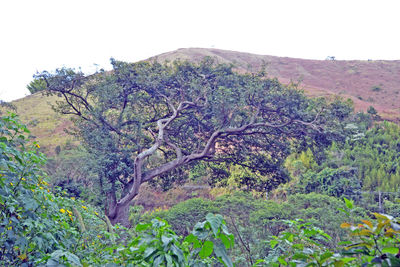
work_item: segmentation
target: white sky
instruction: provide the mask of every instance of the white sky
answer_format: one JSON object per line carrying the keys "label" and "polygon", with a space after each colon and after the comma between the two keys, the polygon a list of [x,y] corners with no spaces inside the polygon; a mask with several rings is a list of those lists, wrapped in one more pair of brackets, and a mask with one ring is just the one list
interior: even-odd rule
{"label": "white sky", "polygon": [[58,67],[82,67],[85,72],[93,71],[95,63],[106,69],[110,69],[109,60],[112,56],[119,60],[136,61],[180,48],[193,47],[217,48],[268,55],[282,56],[323,60],[328,56],[334,56],[338,59],[400,59],[400,1],[396,0],[268,0],[261,1],[253,0],[236,1],[232,0],[149,0],[131,1],[113,0],[106,1],[94,0],[0,0],[0,99],[7,101],[23,97],[29,93],[26,86],[31,80],[36,71],[53,70]]}

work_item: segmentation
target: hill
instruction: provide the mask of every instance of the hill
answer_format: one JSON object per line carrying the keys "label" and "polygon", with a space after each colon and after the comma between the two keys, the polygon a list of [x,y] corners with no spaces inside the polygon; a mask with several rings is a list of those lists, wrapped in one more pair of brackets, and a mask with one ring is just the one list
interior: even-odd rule
{"label": "hill", "polygon": [[44,96],[39,92],[14,101],[12,103],[16,108],[16,112],[24,123],[28,125],[32,135],[36,137],[36,139],[46,154],[52,155],[58,145],[64,145],[68,142],[72,141],[72,137],[63,130],[72,125],[72,123],[68,118],[53,111],[50,105],[59,100],[57,96],[48,97]]}
{"label": "hill", "polygon": [[191,48],[187,48],[165,53],[152,58],[150,60],[169,61],[177,59],[198,61],[207,56],[214,58],[221,63],[232,63],[241,71],[256,71],[265,66],[266,71],[271,78],[277,77],[282,83],[300,82],[300,88],[304,89],[310,96],[325,96],[334,94],[339,95],[345,98],[350,98],[354,101],[356,110],[361,111],[366,111],[369,106],[373,106],[384,119],[400,121],[400,60],[376,60],[372,61],[352,60],[348,61],[344,60],[312,60],[251,54],[247,53],[215,49]]}
{"label": "hill", "polygon": [[[257,71],[264,65],[269,76],[278,78],[283,83],[300,82],[300,86],[309,96],[320,96],[339,95],[345,98],[350,98],[354,101],[356,110],[366,111],[369,106],[373,106],[382,118],[399,122],[400,118],[400,60],[392,61],[381,60],[373,61],[365,61],[353,60],[349,61],[337,60],[312,60],[262,55],[216,49],[186,48],[165,53],[151,58],[148,60],[167,61],[178,59],[194,61],[202,60],[206,56],[214,58],[221,63],[233,63],[240,72]],[[12,102],[17,108],[17,112],[21,117],[24,123],[28,123],[31,130],[47,153],[52,154],[57,145],[62,145],[72,139],[63,130],[72,123],[67,118],[55,113],[51,108],[50,104],[55,103],[58,97],[46,97],[38,93]]]}

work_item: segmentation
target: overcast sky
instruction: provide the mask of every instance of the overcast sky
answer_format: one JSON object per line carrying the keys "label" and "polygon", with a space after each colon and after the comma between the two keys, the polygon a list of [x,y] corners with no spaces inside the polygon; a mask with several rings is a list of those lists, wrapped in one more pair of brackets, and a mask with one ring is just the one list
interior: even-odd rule
{"label": "overcast sky", "polygon": [[0,0],[0,99],[7,101],[23,97],[29,93],[26,86],[37,71],[52,70],[58,67],[80,67],[87,72],[95,71],[95,64],[106,69],[110,69],[109,60],[112,56],[119,60],[136,61],[180,48],[195,47],[215,48],[269,55],[323,60],[328,56],[335,56],[338,60],[351,59],[400,59],[400,0],[370,0],[266,0],[262,1],[250,0],[237,1],[233,0],[203,0],[199,1],[185,0],[149,0],[131,1],[70,0],[66,1],[56,0]]}

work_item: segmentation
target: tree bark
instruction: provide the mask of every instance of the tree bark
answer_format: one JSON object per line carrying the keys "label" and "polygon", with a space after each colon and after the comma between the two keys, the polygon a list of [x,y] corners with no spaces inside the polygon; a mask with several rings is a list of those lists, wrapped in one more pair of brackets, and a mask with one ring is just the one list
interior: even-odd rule
{"label": "tree bark", "polygon": [[114,216],[109,216],[107,213],[107,216],[112,224],[113,225],[118,224],[118,223],[125,227],[130,228],[131,226],[131,224],[129,218],[129,213],[130,203],[125,203],[127,204],[116,204],[115,208],[114,206],[115,211]]}

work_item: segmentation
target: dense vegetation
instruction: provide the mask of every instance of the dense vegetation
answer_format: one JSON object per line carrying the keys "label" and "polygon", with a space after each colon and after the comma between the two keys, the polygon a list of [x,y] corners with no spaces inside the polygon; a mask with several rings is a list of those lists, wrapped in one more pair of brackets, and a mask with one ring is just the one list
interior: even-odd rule
{"label": "dense vegetation", "polygon": [[[75,114],[75,128],[73,132],[83,145],[58,146],[47,163],[39,145],[14,113],[0,117],[0,266],[303,266],[398,266],[400,227],[396,219],[400,214],[400,205],[397,200],[400,180],[400,126],[389,122],[377,123],[368,114],[353,114],[351,102],[338,99],[308,99],[294,87],[284,86],[260,73],[243,75],[234,72],[232,66],[216,65],[207,60],[197,65],[181,61],[169,64],[145,63],[129,64],[113,61],[115,72],[86,77],[71,70],[61,69],[54,74],[44,73],[38,78],[42,91],[63,96],[66,101],[58,103],[57,111]],[[136,203],[125,208],[128,222],[116,220],[108,210],[132,195]],[[135,193],[144,182],[151,183],[145,189],[155,194],[146,198]],[[167,204],[154,198],[169,194],[175,194],[175,201]],[[192,190],[183,190],[185,184]]]}
{"label": "dense vegetation", "polygon": [[249,185],[269,190],[279,184],[285,177],[280,164],[288,154],[292,145],[313,142],[316,146],[329,144],[333,140],[343,138],[343,125],[351,111],[349,105],[338,100],[327,103],[324,99],[308,99],[301,91],[289,86],[284,86],[275,79],[268,79],[263,71],[256,74],[241,74],[234,71],[233,66],[214,63],[210,58],[200,63],[176,62],[165,64],[142,62],[131,64],[112,60],[113,72],[103,72],[87,77],[70,69],[59,69],[53,74],[45,72],[37,76],[37,80],[46,82],[45,92],[50,95],[58,95],[66,101],[58,102],[55,108],[60,113],[74,116],[75,127],[74,132],[97,163],[97,175],[101,181],[101,191],[106,196],[105,207],[107,215],[112,222],[128,226],[129,207],[137,195],[142,184],[156,180],[165,181],[184,178],[181,171],[200,161],[229,162],[239,165],[245,165],[269,177],[266,182]]}

